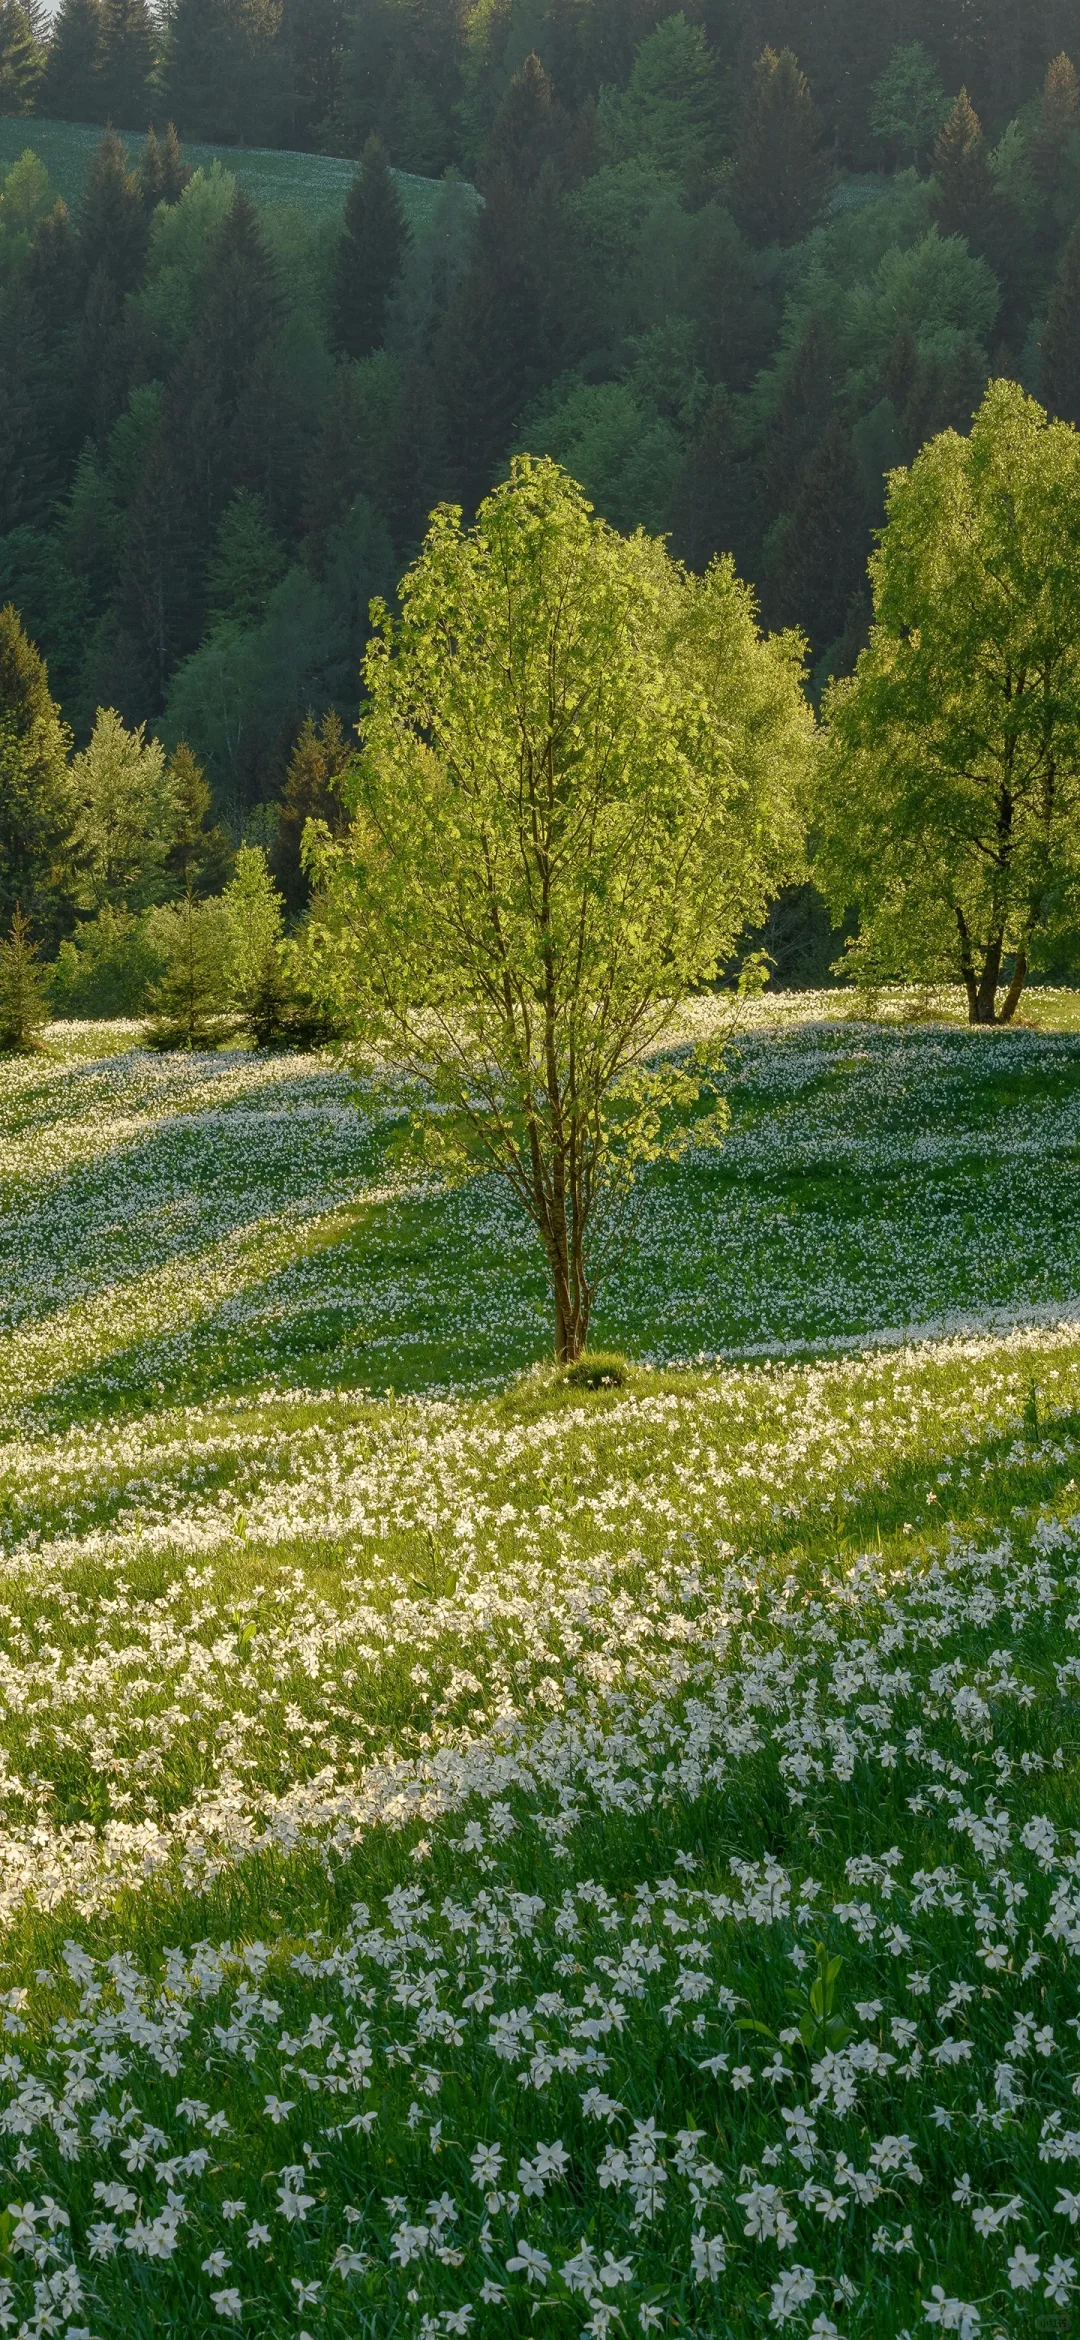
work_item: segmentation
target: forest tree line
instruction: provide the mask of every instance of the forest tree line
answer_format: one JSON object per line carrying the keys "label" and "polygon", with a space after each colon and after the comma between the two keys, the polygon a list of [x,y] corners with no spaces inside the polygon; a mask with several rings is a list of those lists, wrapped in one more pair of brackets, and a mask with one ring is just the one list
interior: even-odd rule
{"label": "forest tree line", "polygon": [[[308,812],[324,813],[351,743],[371,596],[393,594],[440,500],[474,509],[520,448],[557,459],[616,528],[646,527],[697,572],[730,552],[771,628],[800,627],[808,640],[814,695],[853,666],[869,630],[868,560],[889,474],[944,427],[966,432],[990,378],[1015,378],[1061,418],[1080,421],[1080,17],[1078,0],[870,10],[852,0],[701,0],[674,13],[660,0],[374,0],[180,0],[153,14],[141,0],[64,0],[50,31],[38,6],[0,0],[0,110],[26,114],[26,149],[0,194],[0,598],[43,663],[69,770],[101,740],[102,715],[206,775],[210,825],[266,853],[290,917],[306,902],[297,844]],[[252,204],[224,167],[191,172],[182,141],[280,141],[357,157],[344,218]],[[33,111],[138,132],[103,132],[79,204],[67,209],[33,152]],[[88,944],[99,914],[76,876],[35,896],[23,871],[18,890],[43,945]],[[800,915],[770,938],[787,973],[830,945]],[[422,225],[401,171],[442,175]]]}

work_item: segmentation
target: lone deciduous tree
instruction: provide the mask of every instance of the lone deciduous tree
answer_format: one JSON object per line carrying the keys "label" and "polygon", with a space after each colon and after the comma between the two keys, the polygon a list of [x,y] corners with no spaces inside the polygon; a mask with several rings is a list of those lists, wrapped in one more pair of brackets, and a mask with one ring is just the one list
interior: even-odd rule
{"label": "lone deciduous tree", "polygon": [[636,1173],[722,1130],[715,1062],[658,1054],[674,1003],[711,978],[801,854],[795,797],[813,747],[814,727],[801,687],[802,641],[759,635],[752,598],[726,560],[695,578],[643,533],[624,539],[600,521],[558,465],[521,456],[466,531],[457,508],[441,507],[402,589],[400,618],[382,610],[365,665],[367,700],[351,794],[353,826],[343,840],[309,830],[309,850],[322,889],[320,950],[325,987],[391,1076],[402,1066],[423,1096],[415,1129],[426,1154],[454,1174],[498,1170],[537,1231],[553,1290],[556,1358],[571,1362],[585,1346],[597,1280],[624,1225]]}
{"label": "lone deciduous tree", "polygon": [[[1051,956],[1080,915],[1080,434],[1048,417],[1014,382],[992,382],[967,439],[945,431],[890,481],[887,524],[870,566],[876,624],[853,678],[835,684],[825,698],[827,736],[814,815],[820,836],[816,878],[837,919],[857,911],[861,930],[849,963],[875,979],[959,980],[965,986],[972,1025],[1010,1021],[1034,958]],[[1008,961],[1013,972],[999,1005],[999,991]]]}

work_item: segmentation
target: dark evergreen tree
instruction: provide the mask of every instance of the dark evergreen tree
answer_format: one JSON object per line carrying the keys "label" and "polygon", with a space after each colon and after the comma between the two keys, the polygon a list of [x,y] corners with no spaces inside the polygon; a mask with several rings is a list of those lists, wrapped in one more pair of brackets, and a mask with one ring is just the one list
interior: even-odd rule
{"label": "dark evergreen tree", "polygon": [[1067,240],[1050,298],[1041,347],[1042,393],[1048,409],[1058,418],[1080,426],[1080,224]]}
{"label": "dark evergreen tree", "polygon": [[934,150],[935,216],[941,234],[966,236],[976,248],[980,247],[995,206],[995,194],[986,144],[978,116],[964,87],[958,97],[940,133]]}
{"label": "dark evergreen tree", "polygon": [[39,1031],[49,1022],[49,1005],[37,945],[32,939],[30,921],[16,903],[7,939],[0,943],[0,1052],[23,1053],[34,1047]]}
{"label": "dark evergreen tree", "polygon": [[343,232],[339,243],[330,303],[330,334],[333,345],[342,356],[361,360],[382,344],[389,300],[400,278],[408,246],[409,233],[401,200],[391,174],[384,147],[374,136],[366,144],[359,171],[347,197]]}
{"label": "dark evergreen tree", "polygon": [[180,741],[170,757],[167,775],[172,812],[172,840],[165,864],[165,876],[180,897],[202,899],[218,895],[232,874],[233,849],[224,830],[213,822],[210,789],[203,770],[188,743]]}
{"label": "dark evergreen tree", "polygon": [[745,233],[758,245],[795,243],[815,224],[831,174],[822,152],[820,126],[807,81],[792,50],[765,48],[757,62],[739,136],[732,195],[737,218]]}
{"label": "dark evergreen tree", "polygon": [[1048,67],[1043,89],[1038,120],[1029,149],[1030,167],[1041,193],[1050,202],[1058,192],[1064,177],[1070,142],[1080,125],[1080,81],[1071,59],[1062,51]]}
{"label": "dark evergreen tree", "polygon": [[175,0],[168,28],[163,66],[163,85],[167,110],[182,137],[256,144],[272,135],[278,92],[278,63],[276,42],[280,14],[274,0]]}
{"label": "dark evergreen tree", "polygon": [[809,319],[786,371],[780,395],[764,435],[759,462],[761,501],[766,515],[774,516],[790,505],[814,447],[819,443],[835,410],[842,383],[834,336],[828,318],[817,314]]}
{"label": "dark evergreen tree", "polygon": [[537,54],[531,54],[512,80],[495,117],[487,149],[484,176],[490,182],[502,177],[521,187],[536,186],[545,165],[554,161],[567,136],[568,122],[554,99],[553,85]]}
{"label": "dark evergreen tree", "polygon": [[147,221],[138,180],[128,167],[127,155],[115,131],[109,128],[92,158],[79,216],[79,242],[84,278],[89,282],[100,271],[119,297],[134,288],[140,277],[146,254]]}
{"label": "dark evergreen tree", "polygon": [[98,78],[101,38],[101,0],[62,0],[49,41],[40,99],[41,110],[48,116],[66,120],[93,122],[100,120]]}
{"label": "dark evergreen tree", "polygon": [[152,212],[160,204],[174,205],[180,198],[192,177],[191,169],[184,160],[175,126],[169,122],[162,137],[158,137],[156,130],[151,124],[140,155],[137,175],[142,200],[147,211]]}
{"label": "dark evergreen tree", "polygon": [[101,33],[98,65],[99,117],[122,128],[139,129],[145,124],[149,107],[149,84],[155,61],[154,31],[146,0],[101,0]]}
{"label": "dark evergreen tree", "polygon": [[324,821],[333,833],[340,833],[348,823],[348,811],[343,796],[334,784],[347,771],[354,749],[337,714],[331,711],[319,725],[309,713],[291,755],[280,807],[278,833],[269,858],[271,871],[291,915],[306,909],[310,898],[310,886],[302,861],[304,831],[308,820]]}
{"label": "dark evergreen tree", "polygon": [[28,10],[17,0],[0,0],[0,116],[23,116],[33,112],[43,76],[45,61],[45,48],[35,33]]}
{"label": "dark evergreen tree", "polygon": [[833,415],[809,460],[791,509],[778,526],[770,548],[770,599],[783,623],[801,625],[818,655],[833,643],[844,629],[852,597],[860,583],[870,549],[868,520],[851,437],[838,415]]}
{"label": "dark evergreen tree", "polygon": [[345,0],[283,0],[279,53],[283,65],[282,88],[283,130],[289,146],[339,152],[344,125],[342,119],[342,69],[347,30]]}
{"label": "dark evergreen tree", "polygon": [[50,694],[44,662],[26,635],[16,610],[10,606],[0,610],[0,928],[8,928],[19,903],[40,934],[50,939],[60,934],[71,907],[72,877],[66,850],[72,818],[67,763],[70,741]]}

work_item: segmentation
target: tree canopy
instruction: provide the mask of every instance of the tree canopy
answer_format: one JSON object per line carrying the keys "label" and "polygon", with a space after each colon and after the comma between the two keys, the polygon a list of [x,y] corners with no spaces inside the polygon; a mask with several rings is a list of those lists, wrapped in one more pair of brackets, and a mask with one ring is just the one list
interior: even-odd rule
{"label": "tree canopy", "polygon": [[651,1162],[716,1134],[722,1120],[706,1066],[656,1055],[673,1007],[692,987],[709,981],[801,853],[797,801],[811,755],[813,726],[800,686],[800,641],[760,637],[751,597],[725,561],[696,579],[646,535],[618,536],[554,462],[520,457],[467,529],[457,508],[441,507],[402,589],[400,618],[384,609],[363,670],[367,694],[348,836],[318,841],[325,981],[356,1033],[387,1066],[404,1066],[436,1110],[421,1117],[426,1152],[448,1168],[499,1170],[538,1232],[554,1296],[556,1355],[572,1359],[584,1345],[596,1283],[622,1222],[635,1175]]}
{"label": "tree canopy", "polygon": [[[961,981],[973,1024],[1011,1019],[1031,965],[1052,960],[1080,917],[1080,435],[1047,415],[1013,383],[1000,379],[988,391],[968,438],[942,433],[890,481],[886,527],[871,566],[875,625],[852,678],[835,683],[825,699],[827,737],[814,810],[820,841],[816,872],[835,915],[856,911],[861,926],[851,963],[871,975]],[[1002,1000],[998,989],[1007,964],[1012,974]]]}

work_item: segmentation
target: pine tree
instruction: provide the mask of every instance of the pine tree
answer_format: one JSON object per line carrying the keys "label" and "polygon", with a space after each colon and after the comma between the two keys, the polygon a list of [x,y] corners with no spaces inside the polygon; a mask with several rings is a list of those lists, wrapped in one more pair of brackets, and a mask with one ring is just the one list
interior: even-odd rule
{"label": "pine tree", "polygon": [[50,1013],[37,946],[31,938],[30,922],[17,903],[12,914],[8,939],[0,944],[0,1051],[25,1053],[34,1047],[37,1034],[48,1022]]}
{"label": "pine tree", "polygon": [[35,34],[27,10],[16,0],[0,0],[0,116],[24,116],[33,112],[45,65],[45,50]]}
{"label": "pine tree", "polygon": [[809,460],[791,509],[775,533],[771,549],[776,608],[784,623],[801,625],[818,654],[833,643],[843,631],[853,593],[858,589],[870,550],[866,511],[850,434],[839,417],[834,414]]}
{"label": "pine tree", "polygon": [[1060,419],[1080,426],[1080,224],[1067,240],[1050,298],[1041,348],[1043,398],[1050,412]]}
{"label": "pine tree", "polygon": [[1062,51],[1047,69],[1041,100],[1039,118],[1029,146],[1029,162],[1035,181],[1044,197],[1051,200],[1062,182],[1070,140],[1080,126],[1080,80],[1071,59]]}
{"label": "pine tree", "polygon": [[218,528],[207,576],[207,612],[210,623],[226,620],[244,626],[253,626],[263,617],[272,591],[285,573],[286,557],[280,543],[269,527],[262,498],[240,487],[229,504]]}
{"label": "pine tree", "polygon": [[98,70],[101,42],[101,0],[61,0],[48,48],[40,101],[42,110],[48,116],[66,120],[93,122],[99,120]]}
{"label": "pine tree", "polygon": [[17,904],[23,904],[38,930],[54,935],[67,916],[73,896],[73,878],[66,857],[73,808],[67,764],[70,739],[50,694],[44,662],[27,637],[15,608],[0,608],[0,927],[9,925]]}
{"label": "pine tree", "polygon": [[489,182],[503,176],[522,188],[536,185],[545,164],[553,159],[566,133],[566,119],[555,103],[552,83],[539,57],[533,52],[511,81],[496,114],[488,144],[484,175]]}
{"label": "pine tree", "polygon": [[183,137],[254,144],[269,136],[273,126],[277,61],[275,43],[281,15],[275,0],[175,0],[168,28],[162,76],[167,111]]}
{"label": "pine tree", "polygon": [[110,128],[93,154],[79,216],[79,243],[85,279],[89,282],[100,270],[120,297],[133,289],[139,280],[147,247],[147,221],[137,177],[129,170],[126,153],[115,131]]}
{"label": "pine tree", "polygon": [[401,274],[408,246],[409,233],[402,204],[389,169],[385,150],[377,137],[370,138],[366,144],[359,171],[346,200],[344,228],[338,248],[330,305],[330,333],[332,344],[341,355],[361,360],[382,344],[389,300]]}
{"label": "pine tree", "polygon": [[288,1025],[289,989],[281,948],[284,935],[284,904],[269,872],[264,849],[242,846],[237,855],[236,874],[222,898],[229,935],[229,987],[231,1003],[240,1015],[242,1028],[256,1047],[267,1047],[284,1036]]}
{"label": "pine tree", "polygon": [[162,1051],[198,1051],[215,1045],[228,1035],[223,1020],[228,1001],[228,933],[219,903],[199,901],[189,890],[175,907],[161,907],[151,914],[148,931],[164,962],[164,972],[149,994],[151,1018],[145,1035],[150,1045]]}
{"label": "pine tree", "polygon": [[179,201],[192,177],[191,169],[184,160],[175,126],[170,121],[161,139],[151,123],[140,155],[137,174],[140,191],[145,209],[151,213],[161,204],[172,205]]}
{"label": "pine tree", "polygon": [[165,875],[180,895],[200,899],[219,894],[232,875],[233,849],[224,830],[211,820],[211,793],[204,773],[188,743],[181,741],[173,751],[166,774],[170,800],[172,837],[165,859]]}
{"label": "pine tree", "polygon": [[830,169],[822,154],[819,123],[807,81],[792,50],[765,48],[758,60],[738,142],[732,196],[737,218],[755,244],[793,244],[807,233],[818,216],[828,184]]}
{"label": "pine tree", "polygon": [[136,129],[145,122],[149,103],[149,83],[155,60],[154,32],[146,0],[101,0],[101,39],[98,72],[100,117],[123,128]]}
{"label": "pine tree", "polygon": [[336,834],[347,825],[347,807],[333,784],[346,772],[353,750],[338,715],[332,710],[318,726],[309,712],[294,747],[280,804],[278,832],[270,856],[270,867],[290,915],[303,910],[309,902],[310,887],[302,861],[304,831],[308,820],[323,821]]}
{"label": "pine tree", "polygon": [[979,119],[963,87],[938,137],[934,152],[934,171],[936,184],[935,217],[942,235],[962,235],[972,241],[974,249],[982,246],[988,222],[997,208],[988,154]]}
{"label": "pine tree", "polygon": [[203,281],[198,321],[172,386],[166,427],[170,448],[193,524],[195,542],[202,541],[206,554],[229,501],[240,487],[262,497],[271,527],[283,510],[291,511],[299,477],[300,451],[278,351],[285,306],[276,266],[266,242],[259,215],[239,188],[219,233]]}
{"label": "pine tree", "polygon": [[284,123],[290,146],[336,152],[335,134],[340,122],[342,87],[342,65],[346,35],[346,0],[283,0],[279,50],[285,66]]}

